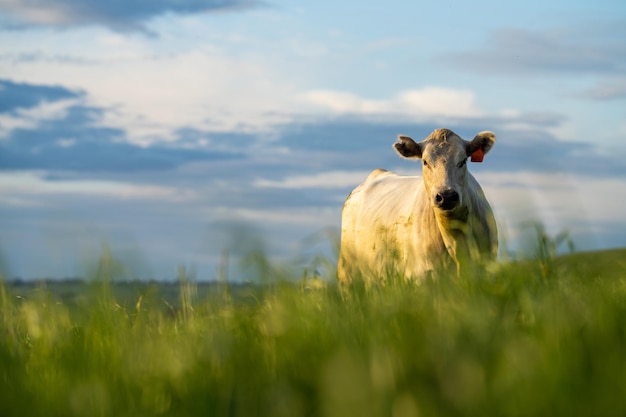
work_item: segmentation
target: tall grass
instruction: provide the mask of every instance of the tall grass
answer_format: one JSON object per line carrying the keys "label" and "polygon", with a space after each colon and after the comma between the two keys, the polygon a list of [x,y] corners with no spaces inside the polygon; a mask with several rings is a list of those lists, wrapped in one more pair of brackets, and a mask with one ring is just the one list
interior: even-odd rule
{"label": "tall grass", "polygon": [[116,298],[105,260],[90,293],[72,303],[60,303],[44,286],[28,297],[19,296],[6,283],[0,286],[0,416],[339,416],[383,416],[398,417],[475,415],[532,416],[622,415],[626,414],[626,266],[623,252],[557,257],[549,253],[545,259],[511,263],[417,284],[398,279],[389,280],[383,285],[355,283],[342,287],[329,283],[274,281],[241,289],[236,297],[224,290],[199,298],[191,272],[179,269],[180,303],[165,302],[156,290],[147,290],[128,303]]}

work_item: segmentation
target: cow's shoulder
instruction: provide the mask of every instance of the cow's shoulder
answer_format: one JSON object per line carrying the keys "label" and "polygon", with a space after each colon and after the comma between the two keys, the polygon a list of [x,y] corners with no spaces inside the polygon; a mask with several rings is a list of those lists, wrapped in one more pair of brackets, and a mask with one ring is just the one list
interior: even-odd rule
{"label": "cow's shoulder", "polygon": [[385,176],[391,175],[395,175],[396,174],[392,172],[385,169],[380,168],[376,168],[378,169],[373,170],[368,176],[365,181],[368,182],[372,181],[380,177]]}

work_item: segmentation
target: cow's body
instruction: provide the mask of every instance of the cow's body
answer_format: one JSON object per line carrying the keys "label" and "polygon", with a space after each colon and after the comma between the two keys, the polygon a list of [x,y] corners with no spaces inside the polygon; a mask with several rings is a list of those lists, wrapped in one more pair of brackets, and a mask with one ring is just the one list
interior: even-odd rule
{"label": "cow's body", "polygon": [[465,141],[447,129],[438,129],[419,145],[403,135],[395,146],[398,153],[407,158],[422,159],[424,164],[424,177],[402,176],[380,169],[375,170],[350,195],[344,205],[342,216],[341,244],[338,275],[341,282],[356,278],[382,277],[392,274],[410,278],[420,278],[427,272],[454,268],[459,269],[464,260],[493,259],[497,252],[497,231],[493,213],[478,182],[467,170],[465,160],[475,152],[487,153],[495,141],[495,136],[489,132],[482,132],[471,142]]}

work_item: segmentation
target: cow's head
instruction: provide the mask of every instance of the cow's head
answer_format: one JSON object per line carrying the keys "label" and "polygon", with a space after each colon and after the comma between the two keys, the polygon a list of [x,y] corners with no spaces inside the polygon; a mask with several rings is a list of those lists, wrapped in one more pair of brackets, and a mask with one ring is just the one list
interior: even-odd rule
{"label": "cow's head", "polygon": [[418,144],[408,136],[398,135],[398,142],[394,144],[394,148],[399,155],[405,158],[422,160],[424,186],[431,200],[431,205],[438,210],[451,213],[466,204],[463,200],[464,191],[467,186],[467,159],[471,156],[473,160],[481,162],[482,158],[492,147],[495,142],[495,136],[492,132],[486,131],[478,133],[473,140],[469,141],[464,140],[448,129],[437,129],[423,141]]}

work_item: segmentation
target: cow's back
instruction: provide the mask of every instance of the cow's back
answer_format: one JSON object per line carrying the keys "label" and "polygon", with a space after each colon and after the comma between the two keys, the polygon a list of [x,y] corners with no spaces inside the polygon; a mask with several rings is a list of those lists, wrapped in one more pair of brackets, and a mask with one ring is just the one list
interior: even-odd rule
{"label": "cow's back", "polygon": [[354,189],[346,201],[342,213],[341,248],[338,272],[339,281],[345,281],[356,276],[367,279],[373,276],[383,276],[393,274],[399,274],[406,277],[416,276],[428,270],[434,269],[439,263],[449,261],[441,236],[438,232],[436,221],[428,202],[421,177],[413,176],[400,176],[392,172],[379,169],[372,172],[364,182]]}

